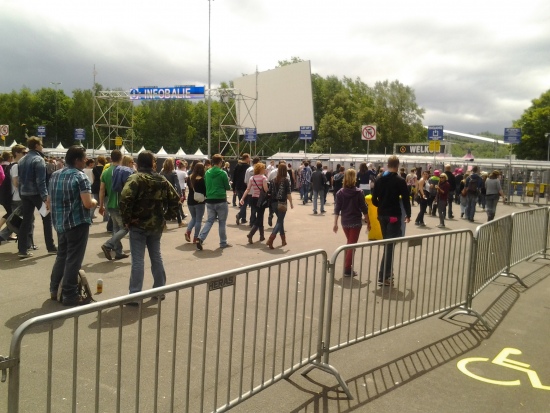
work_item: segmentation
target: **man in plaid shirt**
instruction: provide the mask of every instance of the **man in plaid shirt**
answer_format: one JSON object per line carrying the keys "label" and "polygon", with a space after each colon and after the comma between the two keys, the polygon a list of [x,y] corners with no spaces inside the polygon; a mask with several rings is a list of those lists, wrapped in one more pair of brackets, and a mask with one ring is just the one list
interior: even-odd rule
{"label": "man in plaid shirt", "polygon": [[85,166],[86,158],[85,148],[78,145],[69,147],[65,158],[67,166],[60,170],[55,171],[50,178],[47,204],[52,216],[52,221],[54,228],[58,234],[58,251],[51,275],[50,287],[51,299],[56,301],[58,288],[63,278],[62,293],[62,301],[64,306],[76,306],[90,303],[88,301],[84,301],[78,292],[78,274],[84,258],[91,224],[91,210],[96,207],[97,201],[92,197],[90,180],[82,170]]}

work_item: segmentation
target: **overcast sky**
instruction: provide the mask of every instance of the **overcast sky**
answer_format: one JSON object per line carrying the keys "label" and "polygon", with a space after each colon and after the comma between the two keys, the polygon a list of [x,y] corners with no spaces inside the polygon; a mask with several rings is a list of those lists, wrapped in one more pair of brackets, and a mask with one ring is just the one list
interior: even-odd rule
{"label": "overcast sky", "polygon": [[[532,100],[550,88],[550,0],[463,0],[459,2],[440,0],[216,0],[211,2],[211,82],[213,87],[246,74],[273,69],[279,61],[295,56],[311,62],[312,72],[319,75],[358,78],[372,87],[376,81],[397,80],[414,89],[418,104],[426,110],[425,125],[442,124],[446,129],[468,133],[487,131],[500,134],[530,106]],[[60,86],[69,96],[74,89],[92,88],[94,64],[97,72],[96,81],[106,88],[128,89],[140,86],[208,85],[209,0],[81,0],[70,2],[58,0],[0,0],[0,93],[8,93],[26,86],[33,90],[52,86],[49,82],[61,82]]]}

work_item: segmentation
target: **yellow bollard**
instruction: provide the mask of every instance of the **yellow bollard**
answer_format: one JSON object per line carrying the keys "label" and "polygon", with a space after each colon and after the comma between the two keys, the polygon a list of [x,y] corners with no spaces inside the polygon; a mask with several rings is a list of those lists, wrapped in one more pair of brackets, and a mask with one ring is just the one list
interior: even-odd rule
{"label": "yellow bollard", "polygon": [[365,198],[368,208],[368,213],[371,226],[371,229],[368,234],[369,240],[383,240],[380,224],[378,220],[377,207],[373,205],[372,200],[372,195],[368,194]]}

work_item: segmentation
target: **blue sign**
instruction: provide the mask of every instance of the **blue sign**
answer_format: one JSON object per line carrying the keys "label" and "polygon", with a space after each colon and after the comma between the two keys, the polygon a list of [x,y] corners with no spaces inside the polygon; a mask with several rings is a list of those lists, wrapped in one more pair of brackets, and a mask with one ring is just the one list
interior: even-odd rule
{"label": "blue sign", "polygon": [[74,131],[74,139],[77,140],[85,140],[86,132],[85,134],[85,129],[80,128],[76,128]]}
{"label": "blue sign", "polygon": [[205,86],[174,86],[172,87],[145,87],[135,88],[130,90],[130,100],[153,100],[176,99],[203,99],[205,92]]}
{"label": "blue sign", "polygon": [[504,135],[504,142],[506,143],[513,144],[517,144],[521,142],[522,132],[521,133],[521,128],[505,128]]}
{"label": "blue sign", "polygon": [[37,129],[37,137],[44,138],[46,135],[46,127],[44,126],[38,126]]}
{"label": "blue sign", "polygon": [[248,142],[255,142],[257,139],[257,132],[256,128],[245,128],[245,133],[244,140]]}
{"label": "blue sign", "polygon": [[311,140],[312,138],[312,126],[300,126],[300,139],[303,140]]}
{"label": "blue sign", "polygon": [[444,139],[443,138],[443,131],[444,129],[443,125],[431,125],[433,126],[428,126],[428,140],[432,140],[436,141]]}

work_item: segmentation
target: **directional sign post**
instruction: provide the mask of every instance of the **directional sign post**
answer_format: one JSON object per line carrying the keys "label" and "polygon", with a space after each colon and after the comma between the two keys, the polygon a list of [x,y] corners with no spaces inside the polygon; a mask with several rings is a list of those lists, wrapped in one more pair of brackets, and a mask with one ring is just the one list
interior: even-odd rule
{"label": "directional sign post", "polygon": [[244,140],[248,142],[256,142],[257,138],[257,132],[256,128],[245,128],[245,135]]}
{"label": "directional sign post", "polygon": [[77,140],[81,140],[79,141],[85,140],[85,134],[86,136],[85,129],[81,128],[76,128],[74,131],[74,139]]}
{"label": "directional sign post", "polygon": [[519,144],[521,141],[522,133],[521,128],[505,128],[504,133],[504,141],[505,143],[514,144]]}
{"label": "directional sign post", "polygon": [[46,135],[46,127],[44,126],[38,126],[37,129],[37,137],[42,138],[44,138]]}
{"label": "directional sign post", "polygon": [[[439,141],[443,139],[443,135],[444,129],[443,125],[431,125],[433,126],[428,126],[428,141]],[[436,156],[435,143],[431,142],[429,142],[431,145],[430,150],[433,150],[434,156],[434,165],[435,167]],[[439,151],[439,146],[438,149]]]}
{"label": "directional sign post", "polygon": [[312,140],[312,126],[300,126],[300,135],[299,139],[304,141],[304,154],[307,154],[307,142],[311,140]]}
{"label": "directional sign post", "polygon": [[361,139],[367,141],[367,163],[370,150],[370,141],[372,140],[376,140],[376,125],[362,125],[361,134]]}

